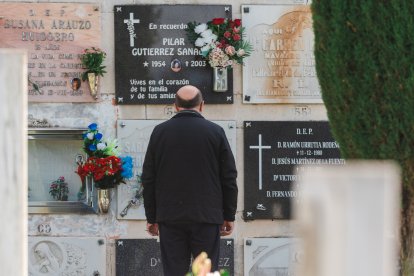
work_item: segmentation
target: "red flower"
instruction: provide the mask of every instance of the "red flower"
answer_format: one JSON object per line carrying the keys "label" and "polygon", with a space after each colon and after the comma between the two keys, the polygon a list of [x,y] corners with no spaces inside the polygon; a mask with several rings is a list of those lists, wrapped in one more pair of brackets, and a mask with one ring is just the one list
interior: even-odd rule
{"label": "red flower", "polygon": [[238,34],[234,34],[233,36],[233,40],[236,41],[240,40],[241,38],[242,37]]}
{"label": "red flower", "polygon": [[232,20],[231,19],[228,23],[229,28],[231,29],[235,26],[235,22]]}
{"label": "red flower", "polygon": [[223,18],[215,18],[212,20],[212,24],[215,25],[220,25],[224,23],[225,21],[225,19]]}
{"label": "red flower", "polygon": [[241,26],[241,19],[235,19],[234,22],[235,25],[237,26]]}
{"label": "red flower", "polygon": [[79,166],[77,172],[80,176],[82,180],[88,175],[92,175],[95,181],[99,181],[106,175],[114,175],[122,170],[122,162],[120,158],[115,156],[110,156],[105,158],[91,157],[88,158],[85,164]]}
{"label": "red flower", "polygon": [[231,37],[231,33],[228,31],[227,30],[224,34],[225,39],[226,38],[230,38]]}

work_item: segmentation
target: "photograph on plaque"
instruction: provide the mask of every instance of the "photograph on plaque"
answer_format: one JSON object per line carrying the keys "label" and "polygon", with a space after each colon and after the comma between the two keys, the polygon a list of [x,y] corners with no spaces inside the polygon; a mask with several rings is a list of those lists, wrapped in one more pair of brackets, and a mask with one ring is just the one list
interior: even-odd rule
{"label": "photograph on plaque", "polygon": [[[146,220],[143,204],[142,192],[143,190],[141,180],[142,168],[149,140],[152,132],[155,126],[165,121],[163,120],[118,120],[117,125],[117,139],[123,152],[133,158],[133,173],[134,177],[125,184],[118,185],[117,196],[117,219],[136,220]],[[236,121],[212,121],[221,126],[224,130],[234,155],[236,152]]]}
{"label": "photograph on plaque", "polygon": [[116,100],[118,105],[135,104],[171,104],[174,100],[176,91],[182,86],[190,84],[196,86],[202,91],[204,99],[207,104],[233,104],[233,77],[232,70],[228,70],[228,90],[221,92],[213,92],[213,70],[206,60],[202,60],[201,51],[192,44],[187,38],[188,23],[202,23],[210,21],[215,17],[231,18],[232,14],[231,5],[123,5],[114,7],[115,51],[115,76]]}
{"label": "photograph on plaque", "polygon": [[[133,276],[137,275],[154,276],[162,276],[163,275],[160,247],[159,242],[155,239],[118,239],[116,242],[116,276]],[[220,242],[219,269],[226,269],[230,274],[228,275],[234,275],[234,239],[221,239]]]}
{"label": "photograph on plaque", "polygon": [[264,219],[291,219],[291,206],[298,196],[293,185],[297,179],[298,165],[312,165],[316,168],[320,165],[342,165],[346,162],[340,156],[339,146],[333,138],[327,121],[244,121],[244,211],[243,215],[245,220]]}
{"label": "photograph on plaque", "polygon": [[244,242],[244,275],[249,276],[278,275],[282,276],[283,275],[295,276],[299,264],[300,264],[303,254],[299,247],[297,238],[245,238]]}
{"label": "photograph on plaque", "polygon": [[100,47],[101,26],[99,5],[94,4],[50,3],[0,3],[0,48],[22,48],[28,50],[28,102],[96,102],[95,98],[91,95],[89,86],[86,81],[81,81],[84,68],[80,58],[85,49],[92,47]]}
{"label": "photograph on plaque", "polygon": [[313,52],[314,36],[312,26],[312,17],[309,5],[242,5],[242,16],[243,24],[246,29],[246,39],[252,43],[254,49],[250,57],[246,58],[243,68],[243,103],[322,103],[321,95],[315,67],[315,60]]}

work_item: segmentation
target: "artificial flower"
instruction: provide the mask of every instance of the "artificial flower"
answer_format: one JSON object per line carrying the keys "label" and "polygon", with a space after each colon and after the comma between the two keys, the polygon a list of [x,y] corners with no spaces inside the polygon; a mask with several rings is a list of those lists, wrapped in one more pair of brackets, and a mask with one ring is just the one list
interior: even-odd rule
{"label": "artificial flower", "polygon": [[84,134],[84,144],[83,149],[88,155],[87,159],[84,163],[78,162],[77,174],[80,176],[83,184],[87,175],[93,178],[96,187],[103,189],[112,188],[121,183],[125,183],[125,179],[131,178],[133,175],[133,165],[132,158],[129,156],[120,157],[120,152],[116,140],[102,142],[103,135],[98,132],[98,126],[95,124],[90,124],[88,129]]}
{"label": "artificial flower", "polygon": [[200,49],[202,57],[208,61],[211,67],[231,67],[235,64],[243,64],[243,59],[249,56],[253,48],[249,42],[243,40],[244,29],[241,25],[241,20],[239,19],[215,18],[206,23],[188,23],[187,35],[189,40],[194,44],[194,46]]}

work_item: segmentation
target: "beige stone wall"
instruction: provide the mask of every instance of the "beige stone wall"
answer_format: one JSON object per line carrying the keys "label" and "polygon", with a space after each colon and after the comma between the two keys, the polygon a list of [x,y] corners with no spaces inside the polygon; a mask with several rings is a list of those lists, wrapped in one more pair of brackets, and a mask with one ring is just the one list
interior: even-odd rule
{"label": "beige stone wall", "polygon": [[[114,137],[116,133],[116,119],[169,119],[165,105],[139,105],[117,106],[113,105],[115,86],[114,61],[114,22],[113,6],[125,4],[198,4],[202,5],[211,4],[232,4],[233,17],[241,18],[240,8],[242,4],[292,4],[294,0],[244,0],[224,0],[190,0],[184,1],[168,0],[164,1],[158,0],[104,0],[87,3],[95,3],[101,7],[101,19],[102,39],[101,46],[108,54],[106,61],[107,73],[101,82],[102,102],[82,104],[70,103],[29,103],[28,113],[39,119],[47,118],[52,124],[67,127],[85,127],[91,122],[97,122],[107,137]],[[243,120],[264,120],[268,121],[295,120],[327,120],[326,111],[322,104],[242,104],[242,74],[240,66],[234,69],[234,105],[208,105],[204,113],[205,117],[212,120],[235,120],[237,125],[237,160],[239,193],[236,226],[234,233],[231,237],[235,239],[235,275],[243,275],[243,239],[249,237],[287,237],[295,235],[295,222],[284,220],[258,220],[245,223],[242,218],[244,192],[243,169]],[[114,238],[151,238],[145,233],[145,221],[118,221],[114,209],[107,215],[29,215],[29,235],[36,236],[41,235],[38,231],[39,224],[50,224],[51,232],[47,235],[56,236],[102,236],[108,239],[108,259],[107,275],[115,275]],[[294,109],[307,105],[311,112],[307,115],[297,114]],[[0,2],[69,2],[67,1],[4,1]],[[69,3],[85,3],[85,0],[73,0]],[[111,208],[116,208],[114,203]]]}

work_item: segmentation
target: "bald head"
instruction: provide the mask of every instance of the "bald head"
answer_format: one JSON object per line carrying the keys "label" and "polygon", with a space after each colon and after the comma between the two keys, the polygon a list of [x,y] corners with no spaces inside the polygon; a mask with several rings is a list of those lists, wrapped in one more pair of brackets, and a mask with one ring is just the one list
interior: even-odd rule
{"label": "bald head", "polygon": [[179,109],[193,109],[197,108],[201,105],[203,101],[201,91],[196,87],[191,85],[187,85],[182,87],[177,91],[176,95],[175,104],[178,110]]}

